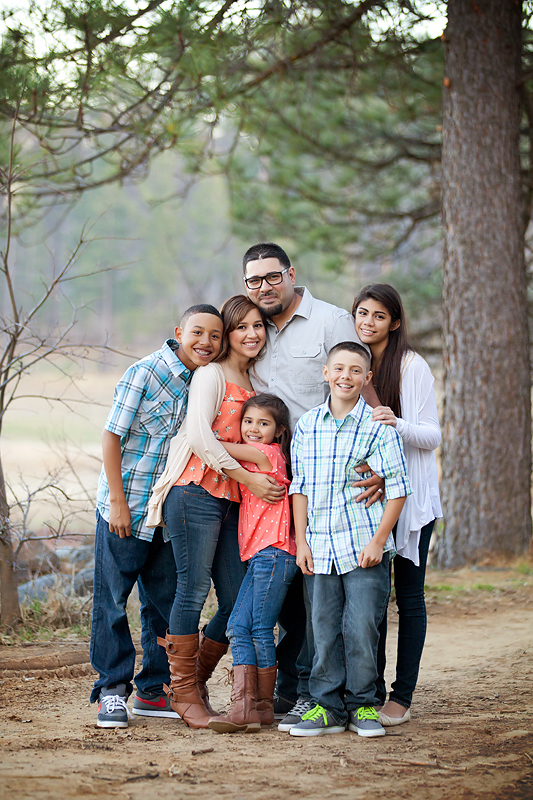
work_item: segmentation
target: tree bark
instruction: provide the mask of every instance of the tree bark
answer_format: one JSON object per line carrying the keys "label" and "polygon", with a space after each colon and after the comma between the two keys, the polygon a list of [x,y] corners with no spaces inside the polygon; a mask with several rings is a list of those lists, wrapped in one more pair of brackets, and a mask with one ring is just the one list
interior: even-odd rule
{"label": "tree bark", "polygon": [[437,541],[436,560],[440,567],[450,567],[497,556],[513,556],[526,551],[531,535],[531,423],[529,345],[519,144],[520,104],[521,2],[512,0],[449,0],[446,40],[442,173],[445,253],[443,271],[443,326],[445,379],[443,473],[444,535]]}
{"label": "tree bark", "polygon": [[12,625],[19,621],[21,616],[14,570],[14,558],[11,540],[9,518],[9,510],[6,493],[6,489],[2,465],[0,460],[0,618],[3,625]]}

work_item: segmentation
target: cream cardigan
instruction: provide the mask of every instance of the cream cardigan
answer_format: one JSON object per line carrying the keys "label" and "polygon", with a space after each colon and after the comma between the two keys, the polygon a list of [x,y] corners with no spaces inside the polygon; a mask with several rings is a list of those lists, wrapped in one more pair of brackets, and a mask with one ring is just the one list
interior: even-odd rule
{"label": "cream cardigan", "polygon": [[192,454],[196,454],[201,460],[218,473],[222,474],[224,469],[238,469],[241,465],[231,457],[222,444],[216,438],[212,430],[212,425],[222,404],[226,387],[226,383],[223,371],[219,364],[210,364],[195,369],[189,392],[187,416],[171,442],[165,470],[154,486],[148,505],[147,527],[155,527],[163,524],[162,509],[165,498],[184,470]]}
{"label": "cream cardigan", "polygon": [[440,502],[436,460],[434,451],[441,443],[441,436],[434,390],[434,379],[428,365],[420,355],[410,351],[404,355],[402,363],[400,395],[402,417],[397,419],[396,430],[403,440],[408,475],[411,483],[412,494],[408,496],[398,521],[396,535],[396,551],[419,567],[419,545],[421,528],[434,519],[443,516]]}

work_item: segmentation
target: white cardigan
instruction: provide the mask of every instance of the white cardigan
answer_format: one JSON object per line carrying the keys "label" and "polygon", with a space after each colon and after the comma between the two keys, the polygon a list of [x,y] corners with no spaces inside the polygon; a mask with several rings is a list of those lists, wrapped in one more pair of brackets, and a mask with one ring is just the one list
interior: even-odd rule
{"label": "white cardigan", "polygon": [[220,409],[225,393],[226,383],[223,371],[219,364],[210,364],[195,369],[189,392],[187,415],[171,442],[165,470],[154,486],[148,505],[147,527],[163,526],[162,511],[163,503],[171,488],[175,484],[186,467],[192,454],[196,454],[201,460],[218,473],[222,474],[224,469],[238,469],[241,465],[231,457],[224,447],[216,438],[212,430],[212,425]]}
{"label": "white cardigan", "polygon": [[410,351],[403,357],[400,392],[400,400],[402,417],[397,419],[396,429],[403,441],[408,474],[413,492],[407,499],[398,521],[396,537],[396,551],[419,567],[419,545],[421,528],[436,518],[442,517],[442,510],[440,501],[436,460],[434,452],[441,442],[441,434],[434,390],[434,380],[427,362],[419,355]]}

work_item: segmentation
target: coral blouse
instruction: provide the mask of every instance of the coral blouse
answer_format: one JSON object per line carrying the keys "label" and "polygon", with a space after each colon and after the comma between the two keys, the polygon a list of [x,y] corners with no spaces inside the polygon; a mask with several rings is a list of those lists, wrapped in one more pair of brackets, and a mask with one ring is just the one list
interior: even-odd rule
{"label": "coral blouse", "polygon": [[[224,474],[220,474],[211,468],[197,456],[193,454],[190,458],[184,470],[176,482],[177,486],[192,483],[202,486],[212,496],[238,502],[241,500],[238,482]],[[245,401],[254,396],[254,392],[247,391],[235,384],[226,381],[226,390],[223,400],[212,427],[212,431],[217,439],[224,442],[241,443],[240,425],[241,419],[241,410]]]}
{"label": "coral blouse", "polygon": [[[273,504],[261,500],[251,493],[245,486],[241,485],[242,502],[239,513],[239,549],[241,560],[245,562],[258,552],[270,546],[274,546],[296,556],[295,534],[291,521],[291,514],[287,488],[290,484],[287,475],[286,462],[277,443],[267,444],[257,444],[253,445],[267,456],[273,468],[267,474],[272,475],[280,485],[284,486],[285,493],[281,500]],[[242,465],[251,472],[262,472],[255,463],[242,461]]]}

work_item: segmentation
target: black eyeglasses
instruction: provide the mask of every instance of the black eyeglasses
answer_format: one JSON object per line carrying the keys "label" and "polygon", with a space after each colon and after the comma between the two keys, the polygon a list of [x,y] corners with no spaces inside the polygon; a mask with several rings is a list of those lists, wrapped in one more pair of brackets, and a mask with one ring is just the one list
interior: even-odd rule
{"label": "black eyeglasses", "polygon": [[284,273],[290,269],[286,268],[281,271],[271,272],[264,276],[253,276],[246,278],[245,276],[243,279],[248,289],[254,290],[261,288],[264,280],[270,286],[278,285],[282,282]]}

